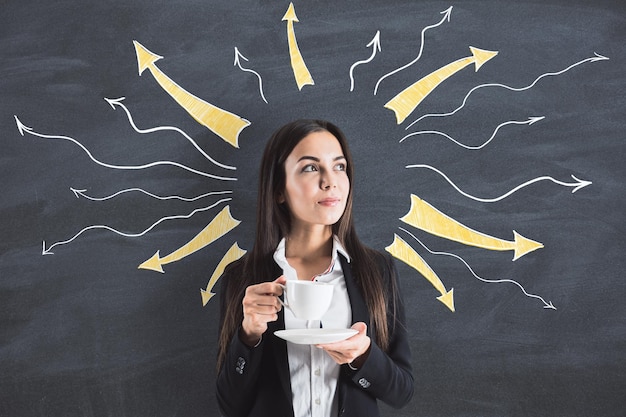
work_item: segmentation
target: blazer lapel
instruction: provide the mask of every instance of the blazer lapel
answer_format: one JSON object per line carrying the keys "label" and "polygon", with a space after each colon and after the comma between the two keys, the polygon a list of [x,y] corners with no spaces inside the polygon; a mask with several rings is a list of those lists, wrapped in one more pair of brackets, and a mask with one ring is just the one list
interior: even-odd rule
{"label": "blazer lapel", "polygon": [[344,257],[340,255],[340,260],[348,294],[350,301],[352,313],[352,323],[363,322],[368,326],[368,334],[370,331],[369,313],[361,292],[356,283],[352,273],[351,265]]}

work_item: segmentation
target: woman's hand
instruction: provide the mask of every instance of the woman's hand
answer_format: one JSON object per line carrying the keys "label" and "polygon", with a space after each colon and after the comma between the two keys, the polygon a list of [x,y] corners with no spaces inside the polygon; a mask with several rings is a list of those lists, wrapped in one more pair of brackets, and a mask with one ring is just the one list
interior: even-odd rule
{"label": "woman's hand", "polygon": [[285,284],[286,280],[283,275],[274,281],[248,286],[242,303],[243,307],[243,312],[242,333],[240,336],[245,344],[252,346],[257,344],[267,329],[268,323],[278,319],[278,312],[282,309],[278,296],[282,295],[283,291],[281,285]]}
{"label": "woman's hand", "polygon": [[359,332],[346,340],[334,343],[316,345],[316,347],[325,350],[334,361],[339,364],[349,364],[355,368],[359,368],[364,362],[367,356],[371,342],[370,337],[366,335],[367,325],[362,322],[356,322],[351,328]]}

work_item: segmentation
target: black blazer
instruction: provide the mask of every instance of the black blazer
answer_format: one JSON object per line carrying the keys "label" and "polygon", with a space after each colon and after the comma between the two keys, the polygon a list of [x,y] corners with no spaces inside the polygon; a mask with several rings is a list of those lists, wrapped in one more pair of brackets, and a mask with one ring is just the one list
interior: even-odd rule
{"label": "black blazer", "polygon": [[[371,325],[367,307],[359,289],[353,278],[350,264],[340,254],[340,258],[351,306],[353,323],[361,321],[367,324],[367,332],[371,339],[371,348],[367,359],[359,370],[355,371],[342,364],[338,381],[339,417],[355,417],[380,416],[376,400],[381,400],[395,408],[400,408],[409,402],[413,394],[413,381],[410,350],[407,338],[404,308],[399,295],[395,302],[395,317],[393,316],[394,306],[388,305],[389,326],[392,330],[388,352],[383,352],[375,343],[376,329]],[[275,336],[274,331],[284,329],[284,315],[281,309],[278,320],[270,323],[259,346],[251,348],[241,342],[237,334],[233,338],[217,379],[216,393],[219,407],[225,417],[263,417],[268,416],[293,417],[292,396],[287,354],[287,342]],[[395,269],[391,257],[381,253],[377,261],[387,288],[391,288],[389,280],[397,280]],[[227,268],[221,280],[221,315],[224,315],[226,287],[241,271],[240,267]],[[283,273],[276,264],[276,278]],[[392,304],[396,297],[389,297]]]}

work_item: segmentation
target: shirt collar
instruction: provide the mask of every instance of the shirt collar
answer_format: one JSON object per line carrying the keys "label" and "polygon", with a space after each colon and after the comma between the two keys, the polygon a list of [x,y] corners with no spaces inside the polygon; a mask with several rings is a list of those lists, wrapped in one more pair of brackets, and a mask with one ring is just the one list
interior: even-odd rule
{"label": "shirt collar", "polygon": [[[336,235],[333,235],[333,246],[331,254],[333,261],[336,261],[338,256],[336,255],[340,254],[346,259],[348,263],[352,260],[349,255],[343,246],[340,242]],[[286,261],[285,248],[286,242],[286,238],[282,238],[277,247],[274,254],[274,258],[279,264],[283,263],[280,261]]]}

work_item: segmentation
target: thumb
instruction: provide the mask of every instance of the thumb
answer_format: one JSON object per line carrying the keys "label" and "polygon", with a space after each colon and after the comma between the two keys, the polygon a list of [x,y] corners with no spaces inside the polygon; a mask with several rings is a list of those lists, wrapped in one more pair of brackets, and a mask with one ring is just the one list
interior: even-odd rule
{"label": "thumb", "polygon": [[279,276],[274,282],[283,285],[285,285],[287,280],[286,279],[284,275]]}
{"label": "thumb", "polygon": [[361,334],[366,334],[367,330],[367,325],[363,322],[357,322],[352,325],[351,328],[358,331]]}

